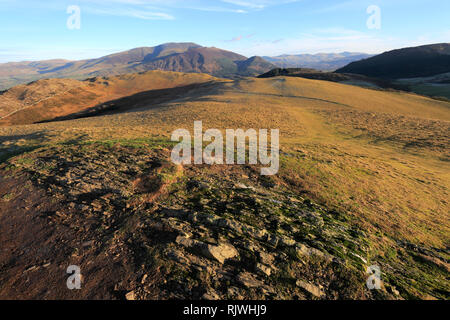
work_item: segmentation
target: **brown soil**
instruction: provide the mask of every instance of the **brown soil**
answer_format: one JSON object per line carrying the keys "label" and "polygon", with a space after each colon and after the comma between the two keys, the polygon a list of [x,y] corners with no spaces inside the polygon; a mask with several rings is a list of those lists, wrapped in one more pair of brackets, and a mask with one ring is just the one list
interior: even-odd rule
{"label": "brown soil", "polygon": [[[29,184],[30,177],[25,173],[18,177],[8,177],[4,172],[0,172],[0,196],[10,193],[15,193],[14,201],[0,202],[0,245],[1,249],[0,254],[0,299],[113,299],[121,297],[121,291],[114,287],[118,279],[122,279],[126,291],[126,283],[134,280],[133,267],[129,252],[121,250],[117,258],[99,252],[99,244],[91,240],[96,238],[91,229],[92,225],[87,220],[85,232],[77,232],[69,225],[54,223],[50,217],[56,216],[62,212],[76,216],[76,210],[67,208],[64,204],[47,195],[45,190]],[[67,290],[66,281],[69,276],[66,272],[69,265],[78,265],[89,278],[83,277],[83,283],[88,284],[80,290]]]}

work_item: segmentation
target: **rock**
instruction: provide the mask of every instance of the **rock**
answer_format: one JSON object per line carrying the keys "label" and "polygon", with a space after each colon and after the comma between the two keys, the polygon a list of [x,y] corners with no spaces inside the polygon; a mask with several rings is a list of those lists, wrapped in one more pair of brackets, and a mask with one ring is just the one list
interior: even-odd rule
{"label": "rock", "polygon": [[285,246],[294,246],[296,243],[296,241],[288,237],[283,236],[283,237],[280,238],[280,242]]}
{"label": "rock", "polygon": [[228,228],[233,231],[237,233],[242,233],[242,225],[238,222],[233,220],[227,219],[222,218],[215,221],[216,225],[220,227],[224,227]]}
{"label": "rock", "polygon": [[220,298],[216,291],[211,288],[209,288],[205,294],[202,297],[203,300],[219,300]]}
{"label": "rock", "polygon": [[239,300],[240,296],[241,297],[239,288],[235,287],[229,287],[227,291],[227,295],[230,297],[235,298],[233,299]]}
{"label": "rock", "polygon": [[277,236],[272,234],[269,234],[267,238],[267,242],[271,245],[275,247],[278,245],[279,240]]}
{"label": "rock", "polygon": [[263,285],[263,282],[259,280],[258,280],[251,274],[247,272],[243,272],[238,275],[237,280],[243,285],[248,288],[254,288],[259,287]]}
{"label": "rock", "polygon": [[305,245],[300,243],[297,243],[296,247],[296,251],[298,255],[303,256],[308,256],[308,257],[312,256],[316,256],[321,257],[329,261],[331,261],[335,258],[333,256],[323,252],[319,250]]}
{"label": "rock", "polygon": [[395,296],[399,296],[400,294],[400,293],[395,287],[391,286],[387,286],[387,291],[395,295]]}
{"label": "rock", "polygon": [[271,275],[272,269],[269,267],[263,264],[259,263],[257,263],[256,267],[256,271],[260,273],[264,274],[269,277]]}
{"label": "rock", "polygon": [[136,295],[134,291],[132,291],[128,292],[125,296],[126,300],[127,300],[131,301],[136,300]]}
{"label": "rock", "polygon": [[173,250],[168,252],[167,255],[168,258],[182,264],[188,265],[190,262],[181,252]]}
{"label": "rock", "polygon": [[353,252],[350,252],[350,254],[359,259],[359,260],[365,264],[367,264],[367,260],[361,256]]}
{"label": "rock", "polygon": [[255,188],[251,186],[247,186],[241,183],[239,183],[235,185],[236,189],[249,190],[255,191]]}
{"label": "rock", "polygon": [[325,295],[322,289],[319,287],[310,283],[301,280],[297,280],[296,285],[301,288],[308,292],[313,296],[319,298],[323,297]]}
{"label": "rock", "polygon": [[187,188],[190,190],[196,188],[202,191],[209,189],[209,186],[206,184],[202,182],[194,180],[190,180],[187,184]]}
{"label": "rock", "polygon": [[193,246],[197,244],[197,241],[191,239],[184,236],[178,236],[175,241],[176,241],[176,243],[181,245],[187,248],[193,247]]}
{"label": "rock", "polygon": [[257,229],[255,233],[254,232],[254,237],[259,240],[265,240],[266,237],[268,233],[269,232],[265,229]]}
{"label": "rock", "polygon": [[209,258],[217,260],[218,262],[222,264],[227,260],[235,257],[238,256],[238,251],[230,244],[221,244],[217,246],[208,244],[204,244],[201,246],[201,250],[202,254]]}
{"label": "rock", "polygon": [[306,215],[306,219],[311,223],[314,225],[321,227],[325,226],[324,225],[324,221],[322,217],[317,213],[313,212],[308,212]]}
{"label": "rock", "polygon": [[267,253],[263,252],[259,252],[259,256],[260,260],[263,264],[269,265],[273,264],[273,263],[275,259],[274,255]]}

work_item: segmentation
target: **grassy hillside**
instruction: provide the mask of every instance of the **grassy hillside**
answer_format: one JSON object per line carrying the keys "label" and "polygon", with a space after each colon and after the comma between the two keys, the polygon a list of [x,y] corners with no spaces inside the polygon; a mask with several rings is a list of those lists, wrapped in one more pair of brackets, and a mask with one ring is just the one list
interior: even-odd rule
{"label": "grassy hillside", "polygon": [[[80,263],[94,273],[88,284],[102,297],[112,294],[107,288],[107,274],[112,267],[126,275],[149,275],[144,280],[139,276],[130,277],[117,288],[141,298],[271,298],[282,299],[359,298],[363,299],[396,298],[448,299],[450,205],[448,201],[450,184],[449,158],[450,104],[407,93],[385,92],[323,81],[286,77],[216,82],[177,94],[174,100],[139,103],[132,97],[129,101],[129,109],[107,115],[60,122],[0,128],[1,157],[4,162],[0,173],[3,183],[19,186],[21,177],[30,176],[28,190],[57,195],[47,218],[53,226],[68,225],[67,238],[73,232],[81,237],[83,228],[88,229],[83,241],[95,240],[97,250],[78,249],[71,259]],[[281,169],[277,176],[263,180],[254,166],[185,166],[178,168],[165,164],[172,144],[168,140],[173,130],[180,128],[192,130],[195,120],[202,120],[204,128],[279,128],[281,136]],[[0,189],[0,208],[6,212],[21,205],[24,189]],[[369,291],[365,288],[366,266],[378,264],[383,272],[383,291]],[[212,258],[205,248],[214,248],[230,254],[230,260],[224,264]],[[4,280],[22,282],[22,277],[11,278],[3,273]],[[80,246],[68,238],[67,242],[74,250]],[[95,267],[101,265],[107,270],[103,276]],[[0,296],[11,294],[4,288],[0,287]],[[116,257],[120,263],[115,265],[108,257]],[[47,276],[45,269],[38,269],[42,278]],[[92,268],[85,263],[96,259]],[[74,215],[79,207],[83,215]],[[88,290],[77,294],[87,296]]]}
{"label": "grassy hillside", "polygon": [[101,107],[105,103],[113,104],[114,100],[145,91],[187,86],[219,80],[211,76],[204,74],[186,74],[156,71],[150,71],[142,73],[107,77],[97,77],[82,81],[66,79],[51,79],[41,80],[25,85],[21,85],[14,87],[0,95],[0,125],[30,124],[85,111],[97,107]]}
{"label": "grassy hillside", "polygon": [[359,61],[353,62],[346,66],[337,70],[338,73],[350,73],[359,74],[371,77],[375,77],[391,79],[405,78],[424,77],[450,72],[450,43],[441,43],[416,47],[406,48],[391,51],[369,58]]}

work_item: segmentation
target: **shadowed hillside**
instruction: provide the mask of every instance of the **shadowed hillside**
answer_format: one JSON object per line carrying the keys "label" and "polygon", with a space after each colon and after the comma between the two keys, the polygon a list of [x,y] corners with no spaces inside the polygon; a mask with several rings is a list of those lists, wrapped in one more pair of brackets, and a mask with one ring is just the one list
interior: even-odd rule
{"label": "shadowed hillside", "polygon": [[374,57],[351,63],[349,65],[337,70],[338,73],[349,73],[360,74],[371,77],[375,77],[391,79],[405,78],[426,77],[450,72],[450,43],[437,44],[414,47],[395,50],[383,53]]}

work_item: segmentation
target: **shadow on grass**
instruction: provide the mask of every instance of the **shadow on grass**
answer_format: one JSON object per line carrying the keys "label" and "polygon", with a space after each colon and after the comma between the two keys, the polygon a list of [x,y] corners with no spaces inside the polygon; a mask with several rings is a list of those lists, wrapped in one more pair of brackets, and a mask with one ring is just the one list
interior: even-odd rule
{"label": "shadow on grass", "polygon": [[170,148],[176,145],[177,142],[174,142],[166,138],[160,137],[154,137],[130,139],[112,139],[90,140],[88,135],[82,135],[72,139],[61,142],[51,143],[48,140],[48,135],[42,132],[37,132],[37,133],[25,135],[3,136],[0,137],[0,165],[12,158],[47,146],[60,146],[64,147],[81,146],[99,146],[111,149],[117,146],[132,148]]}
{"label": "shadow on grass", "polygon": [[30,152],[42,147],[48,139],[48,135],[44,132],[36,132],[36,133],[20,135],[0,136],[0,164],[1,164],[9,160],[10,158],[18,156],[24,153]]}

